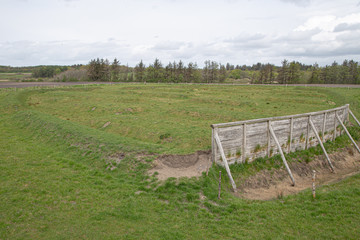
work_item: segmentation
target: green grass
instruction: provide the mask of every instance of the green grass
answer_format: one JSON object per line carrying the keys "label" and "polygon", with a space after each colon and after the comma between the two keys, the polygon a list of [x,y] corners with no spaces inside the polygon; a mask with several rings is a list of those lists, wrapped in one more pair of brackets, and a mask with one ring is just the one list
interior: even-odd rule
{"label": "green grass", "polygon": [[31,73],[0,73],[0,81],[14,81],[23,80],[27,80],[31,77]]}
{"label": "green grass", "polygon": [[[335,107],[331,105],[334,101],[337,107],[349,102],[344,99],[332,99],[332,92],[340,92],[338,98],[349,95],[348,100],[353,93],[358,97],[358,90],[328,89],[295,87],[223,86],[177,85],[118,85],[109,87],[76,88],[42,91],[34,91],[29,97],[27,103],[30,109],[49,114],[61,119],[73,122],[103,131],[149,143],[157,144],[167,148],[169,153],[191,153],[197,150],[211,149],[211,145],[209,140],[211,132],[210,125],[216,123],[226,122],[274,116],[287,115],[327,109]],[[106,122],[112,122],[108,127],[102,128]],[[358,104],[352,108],[358,109]]]}
{"label": "green grass", "polygon": [[[217,200],[217,179],[220,166],[211,168],[208,177],[175,180],[170,179],[161,184],[152,176],[147,176],[146,171],[154,157],[150,155],[141,160],[136,158],[140,151],[144,157],[148,153],[182,153],[209,148],[211,123],[314,111],[331,108],[327,101],[335,102],[337,107],[349,102],[354,113],[359,116],[360,89],[332,89],[285,87],[149,85],[118,85],[114,86],[97,86],[45,89],[0,90],[0,239],[214,239],[265,239],[283,238],[320,239],[353,239],[360,235],[360,189],[360,174],[339,183],[321,187],[317,190],[317,198],[313,201],[311,192],[307,190],[296,195],[270,201],[252,201],[235,198],[228,190],[228,178],[224,176],[222,199]],[[279,166],[277,157],[260,160],[254,164],[232,165],[235,174],[250,174],[260,169]],[[114,153],[126,153],[114,171],[107,170],[107,161]],[[294,161],[306,158],[317,152],[316,148],[293,155]],[[326,148],[335,148],[347,143],[343,138],[339,138],[337,143],[327,143]],[[108,121],[112,122],[106,129],[101,128]],[[286,104],[284,95],[292,100]]]}

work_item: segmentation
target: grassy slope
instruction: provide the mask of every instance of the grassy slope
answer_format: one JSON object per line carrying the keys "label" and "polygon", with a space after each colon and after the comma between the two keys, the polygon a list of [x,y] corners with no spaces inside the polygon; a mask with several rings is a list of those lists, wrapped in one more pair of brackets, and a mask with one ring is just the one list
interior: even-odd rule
{"label": "grassy slope", "polygon": [[[248,238],[352,238],[359,235],[360,207],[359,174],[340,183],[320,188],[315,201],[311,200],[311,193],[308,191],[282,199],[264,202],[237,199],[225,191],[221,201],[217,200],[216,167],[211,170],[209,176],[197,179],[185,179],[178,182],[171,179],[159,186],[153,177],[148,177],[143,173],[148,168],[147,164],[137,161],[130,155],[123,160],[115,171],[105,170],[104,158],[118,147],[124,151],[151,150],[157,152],[168,151],[155,145],[121,137],[56,118],[39,112],[29,111],[25,100],[30,96],[32,102],[34,95],[23,89],[20,94],[3,89],[0,93],[1,102],[0,129],[1,134],[0,141],[0,239],[15,239],[24,238],[33,239],[92,238],[157,239]],[[359,92],[354,90],[336,89],[318,89],[320,93],[340,105],[348,101],[354,101],[354,110],[358,113]],[[205,195],[205,200],[199,197],[200,192]],[[108,144],[102,148],[102,143]]]}
{"label": "grassy slope", "polygon": [[[148,143],[157,144],[163,148],[169,153],[191,153],[197,150],[211,149],[210,139],[211,131],[209,126],[214,123],[226,122],[273,116],[302,113],[327,109],[335,107],[334,103],[338,106],[348,103],[348,99],[353,99],[353,95],[359,97],[359,91],[355,89],[339,89],[335,90],[319,88],[256,86],[215,86],[181,85],[118,85],[93,88],[74,88],[61,90],[38,92],[29,97],[30,108],[55,116],[64,120],[69,120],[96,129]],[[102,130],[103,125],[108,122],[112,122],[109,126]],[[334,92],[338,95],[335,102],[332,96]],[[347,99],[342,99],[343,95],[348,95]]]}

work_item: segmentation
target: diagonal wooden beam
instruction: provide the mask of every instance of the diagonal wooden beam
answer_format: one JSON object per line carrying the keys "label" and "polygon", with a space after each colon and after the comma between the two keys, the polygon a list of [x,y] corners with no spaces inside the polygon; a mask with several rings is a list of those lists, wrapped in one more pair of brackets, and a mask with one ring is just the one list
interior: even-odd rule
{"label": "diagonal wooden beam", "polygon": [[360,150],[358,146],[348,131],[346,127],[343,123],[338,115],[336,114],[337,119],[340,123],[343,128],[350,139],[360,154]]}
{"label": "diagonal wooden beam", "polygon": [[320,137],[321,136],[319,136],[314,124],[313,123],[311,119],[311,117],[309,117],[309,122],[311,127],[314,132],[317,139],[318,140],[321,147],[331,168],[332,172],[334,172],[334,168],[328,155],[324,146]]}
{"label": "diagonal wooden beam", "polygon": [[232,177],[230,169],[224,152],[219,136],[216,130],[215,131],[214,136],[215,140],[220,152],[222,158],[225,166],[225,168],[229,177],[234,192],[238,192],[237,191],[236,185]]}
{"label": "diagonal wooden beam", "polygon": [[277,138],[270,122],[269,123],[269,130],[277,146],[281,156],[283,162],[292,181],[292,186],[295,186],[295,181],[292,174],[290,169],[288,165],[283,152],[279,142]]}
{"label": "diagonal wooden beam", "polygon": [[350,114],[357,123],[360,127],[360,122],[358,120],[355,116],[350,109],[351,108],[348,109]]}

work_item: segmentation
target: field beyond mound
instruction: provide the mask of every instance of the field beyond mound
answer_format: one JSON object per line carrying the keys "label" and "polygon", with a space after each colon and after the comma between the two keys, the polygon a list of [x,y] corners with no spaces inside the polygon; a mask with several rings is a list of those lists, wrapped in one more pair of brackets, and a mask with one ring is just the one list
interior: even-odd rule
{"label": "field beyond mound", "polygon": [[355,89],[331,89],[296,87],[254,86],[217,86],[195,85],[163,85],[159,84],[147,85],[121,85],[63,88],[35,91],[28,96],[26,104],[29,109],[52,115],[60,119],[73,122],[109,133],[147,143],[155,144],[162,148],[164,153],[173,154],[189,154],[201,150],[210,150],[211,124],[274,116],[278,116],[302,113],[327,109],[342,105],[345,99],[333,99],[332,93],[348,95],[352,109],[359,107],[357,102],[351,96],[359,91]]}

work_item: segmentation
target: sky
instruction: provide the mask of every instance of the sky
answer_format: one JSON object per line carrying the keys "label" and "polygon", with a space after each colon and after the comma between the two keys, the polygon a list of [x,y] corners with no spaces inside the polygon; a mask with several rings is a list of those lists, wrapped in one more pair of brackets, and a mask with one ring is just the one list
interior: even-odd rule
{"label": "sky", "polygon": [[224,64],[228,62],[235,65],[251,65],[259,62],[280,65],[282,60],[297,61],[307,64],[317,63],[322,66],[329,65],[336,61],[341,64],[344,59],[360,60],[360,0],[0,0],[0,65],[20,66],[88,64],[91,59],[106,58],[112,61],[115,57],[124,65],[134,66],[142,60],[147,66],[157,58],[165,65],[171,61],[195,62],[201,67],[206,60],[212,60]]}

